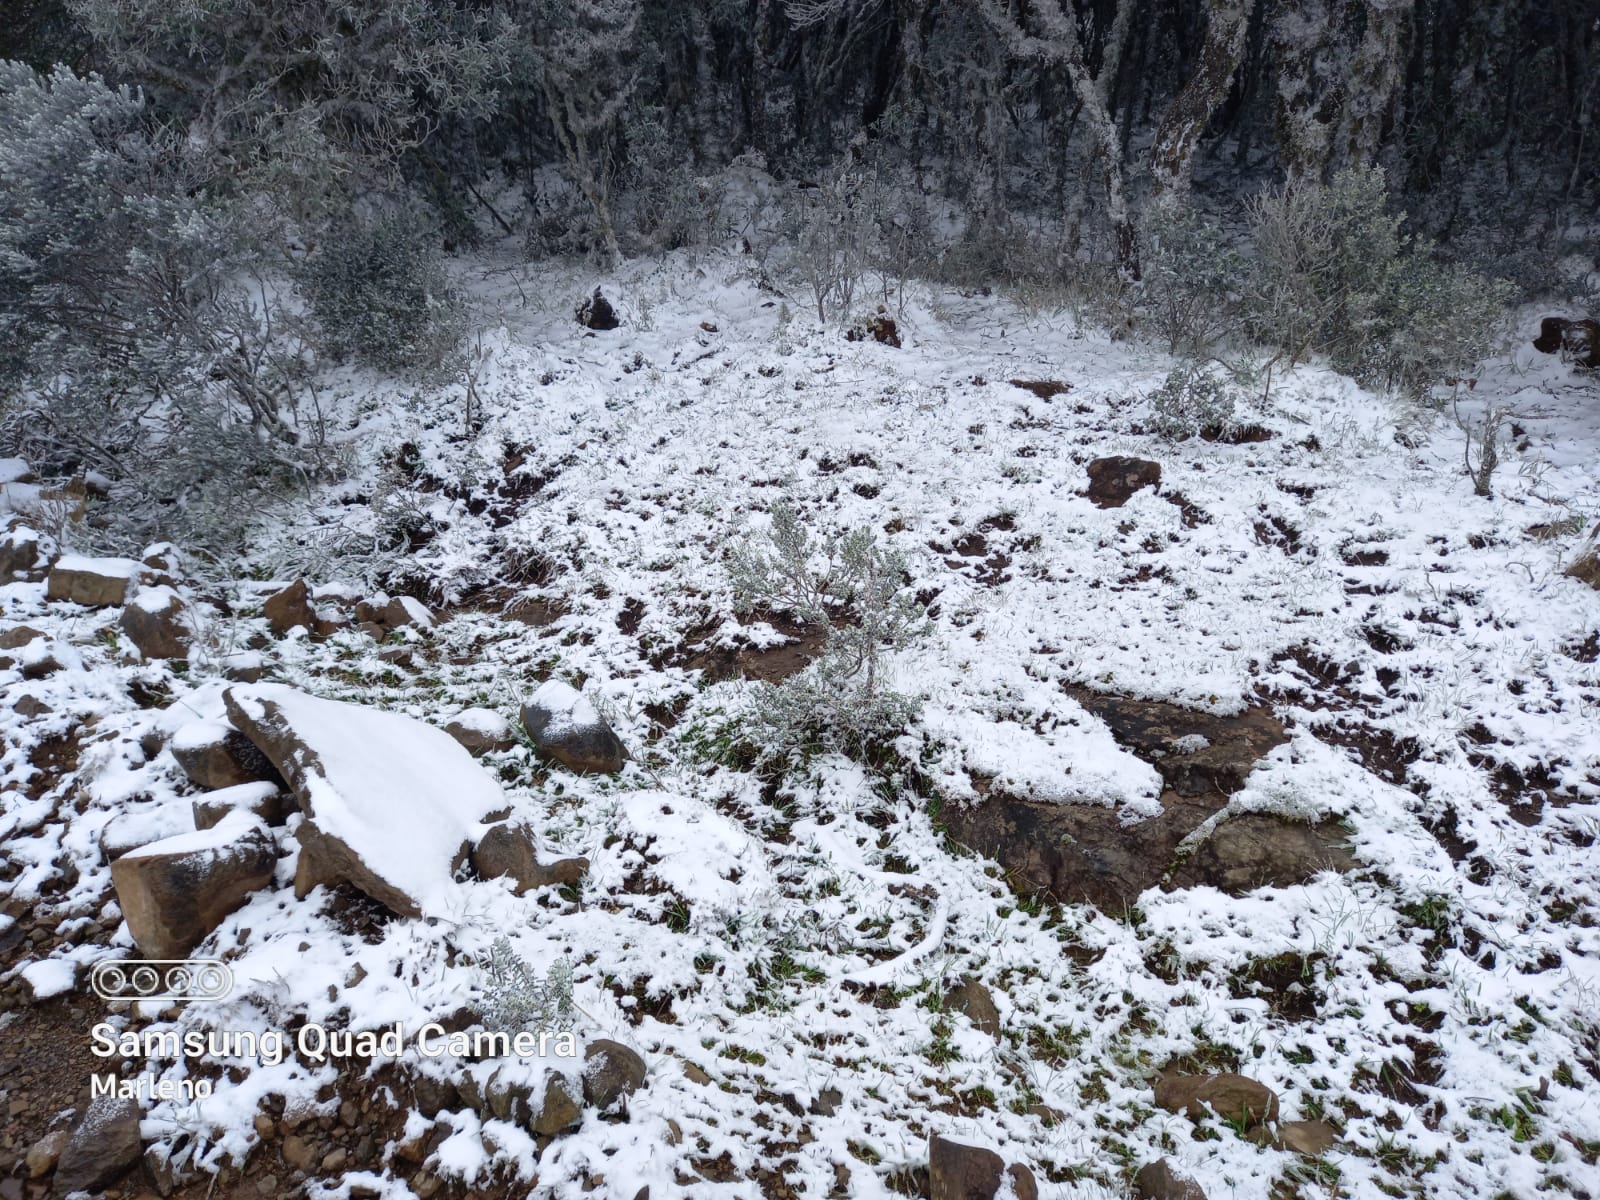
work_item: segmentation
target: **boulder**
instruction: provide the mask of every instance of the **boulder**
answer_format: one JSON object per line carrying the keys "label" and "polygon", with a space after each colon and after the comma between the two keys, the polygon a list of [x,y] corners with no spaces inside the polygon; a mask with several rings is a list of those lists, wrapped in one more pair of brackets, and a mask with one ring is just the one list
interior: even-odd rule
{"label": "boulder", "polygon": [[1127,456],[1112,456],[1094,460],[1087,466],[1088,480],[1087,497],[1100,508],[1121,507],[1138,491],[1146,487],[1158,488],[1161,480],[1161,466],[1155,462]]}
{"label": "boulder", "polygon": [[1167,703],[1101,695],[1075,688],[1071,695],[1107,725],[1120,747],[1150,764],[1161,778],[1160,813],[1126,824],[1124,812],[1098,804],[1036,801],[1012,796],[981,779],[973,782],[982,799],[975,803],[948,802],[940,813],[952,836],[969,847],[994,858],[1024,887],[1061,902],[1086,902],[1119,914],[1150,887],[1209,885],[1236,893],[1261,885],[1285,886],[1306,880],[1326,869],[1348,870],[1355,865],[1344,829],[1334,820],[1314,825],[1267,813],[1242,814],[1222,821],[1183,863],[1176,863],[1179,847],[1198,828],[1223,810],[1262,757],[1287,739],[1282,724],[1263,706],[1224,718]]}
{"label": "boulder", "polygon": [[588,859],[582,857],[558,860],[545,864],[540,864],[535,835],[526,825],[505,822],[491,826],[471,852],[471,863],[476,874],[483,879],[506,877],[515,881],[515,894],[521,895],[532,889],[553,885],[560,886],[578,883],[589,867]]}
{"label": "boulder", "polygon": [[270,826],[282,826],[294,809],[294,803],[278,781],[261,781],[241,784],[209,792],[195,798],[192,807],[196,829],[210,829],[218,824],[232,812],[243,811],[254,815]]}
{"label": "boulder", "polygon": [[296,830],[302,849],[295,890],[302,895],[313,886],[338,881],[348,882],[402,916],[447,915],[455,911],[460,892],[454,878],[484,817],[507,806],[499,784],[449,734],[422,721],[366,706],[320,699],[280,684],[231,686],[223,696],[230,719],[279,770],[306,818]]}
{"label": "boulder", "polygon": [[557,680],[549,680],[540,686],[522,707],[521,717],[524,727],[540,753],[579,773],[615,773],[621,770],[628,756],[620,740],[585,697],[568,685]]}
{"label": "boulder", "polygon": [[1136,1200],[1206,1200],[1204,1191],[1186,1170],[1163,1157],[1140,1168],[1135,1176],[1133,1190]]}
{"label": "boulder", "polygon": [[317,614],[311,602],[309,589],[302,578],[267,598],[263,606],[263,612],[274,635],[283,637],[296,627],[304,627],[309,630],[315,630]]}
{"label": "boulder", "polygon": [[56,560],[48,575],[47,599],[74,603],[90,607],[123,605],[132,586],[139,577],[143,565],[131,559],[110,557],[92,558],[75,555],[66,555]]}
{"label": "boulder", "polygon": [[585,1101],[601,1111],[607,1110],[619,1100],[633,1093],[643,1084],[646,1074],[646,1066],[642,1058],[631,1049],[615,1041],[600,1039],[593,1042],[586,1048],[582,1087]]}
{"label": "boulder", "polygon": [[540,1136],[554,1136],[578,1124],[581,1120],[581,1105],[572,1093],[572,1087],[563,1076],[553,1072],[548,1078],[541,1103],[534,1109],[530,1103],[531,1116],[527,1126],[530,1131]]}
{"label": "boulder", "polygon": [[944,998],[944,1010],[962,1013],[966,1015],[975,1028],[997,1039],[1001,1032],[1000,1015],[990,992],[982,983],[966,977],[961,983],[947,993]]}
{"label": "boulder", "polygon": [[1159,1077],[1154,1087],[1156,1105],[1171,1112],[1182,1112],[1197,1121],[1213,1113],[1225,1120],[1240,1123],[1246,1128],[1276,1121],[1279,1109],[1278,1096],[1267,1086],[1235,1072],[1210,1075],[1167,1074]]}
{"label": "boulder", "polygon": [[122,912],[135,942],[146,957],[158,959],[183,958],[254,891],[271,884],[277,861],[277,845],[263,823],[249,812],[235,811],[209,829],[158,841],[128,852],[112,863],[112,880]]}
{"label": "boulder", "polygon": [[211,791],[231,788],[242,784],[266,782],[282,787],[283,779],[280,773],[251,740],[232,726],[222,721],[198,721],[183,725],[174,736],[170,747],[174,757],[191,782],[198,787]]}
{"label": "boulder", "polygon": [[579,324],[591,330],[604,331],[614,330],[619,327],[620,321],[613,306],[603,295],[600,288],[596,287],[591,296],[583,300],[575,310],[575,317]]}
{"label": "boulder", "polygon": [[20,625],[8,628],[0,632],[0,650],[11,650],[21,648],[32,642],[46,636],[42,631],[25,625]]}
{"label": "boulder", "polygon": [[146,660],[186,658],[194,636],[188,606],[171,586],[142,587],[122,611],[120,627]]}
{"label": "boulder", "polygon": [[13,523],[0,534],[0,583],[21,579],[31,581],[41,578],[55,556],[55,546],[52,539],[29,526]]}
{"label": "boulder", "polygon": [[469,708],[459,713],[445,725],[445,730],[470,752],[476,755],[511,750],[517,743],[516,734],[510,722],[498,713],[486,708]]}
{"label": "boulder", "polygon": [[413,627],[423,631],[432,630],[435,624],[435,619],[430,611],[419,601],[407,595],[391,599],[380,612],[377,622],[391,629]]}
{"label": "boulder", "polygon": [[1037,1200],[1037,1185],[1030,1169],[1023,1164],[1013,1164],[1008,1169],[1002,1158],[992,1150],[956,1141],[936,1134],[929,1137],[929,1200],[990,1200],[1001,1192],[1002,1174],[1009,1174],[1011,1187],[1018,1200]]}
{"label": "boulder", "polygon": [[136,1100],[101,1096],[93,1099],[83,1119],[73,1131],[57,1163],[54,1187],[57,1194],[100,1191],[116,1181],[139,1163],[142,1153],[140,1127],[142,1112]]}

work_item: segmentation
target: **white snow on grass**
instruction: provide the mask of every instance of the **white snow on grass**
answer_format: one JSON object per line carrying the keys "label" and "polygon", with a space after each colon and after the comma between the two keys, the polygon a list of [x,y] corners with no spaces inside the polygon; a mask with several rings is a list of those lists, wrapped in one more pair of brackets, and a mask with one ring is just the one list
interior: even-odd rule
{"label": "white snow on grass", "polygon": [[[1561,573],[1600,508],[1600,404],[1594,381],[1521,345],[1482,371],[1462,411],[1511,402],[1520,415],[1491,499],[1473,497],[1455,424],[1308,364],[1279,372],[1248,416],[1273,433],[1264,443],[1164,442],[1142,431],[1170,358],[1044,307],[915,288],[897,314],[905,348],[850,342],[752,281],[746,260],[644,262],[602,282],[625,327],[590,337],[570,319],[590,275],[490,261],[462,281],[485,309],[481,431],[463,430],[460,384],[414,395],[350,369],[329,376],[326,396],[356,473],[264,531],[208,627],[219,648],[184,670],[122,658],[110,613],[46,604],[42,584],[0,584],[0,628],[28,623],[77,656],[40,680],[0,671],[0,827],[10,864],[0,889],[39,922],[116,921],[100,834],[186,819],[194,796],[164,743],[187,722],[220,719],[221,666],[256,653],[273,678],[310,692],[296,715],[350,800],[326,801],[382,862],[435,890],[437,919],[345,927],[337,904],[292,899],[291,861],[216,932],[238,982],[227,1002],[187,1007],[178,1026],[269,1029],[286,1018],[371,1029],[446,1017],[476,994],[488,948],[502,935],[535,970],[571,963],[582,1038],[615,1037],[639,1048],[651,1070],[624,1123],[586,1118],[540,1152],[524,1132],[456,1108],[429,1171],[498,1190],[512,1177],[541,1195],[578,1200],[595,1172],[619,1195],[760,1197],[776,1175],[805,1200],[829,1196],[843,1167],[852,1197],[902,1195],[936,1131],[1031,1164],[1047,1200],[1124,1191],[1137,1166],[1167,1154],[1215,1198],[1562,1195],[1588,1186],[1600,1148],[1599,595]],[[948,841],[933,810],[989,791],[1114,807],[1129,822],[1154,811],[1157,782],[1066,689],[1160,698],[1218,714],[1268,704],[1290,729],[1227,809],[1342,821],[1360,868],[1280,889],[1149,891],[1125,914],[1014,895],[996,866]],[[735,616],[723,552],[782,497],[820,534],[866,526],[905,557],[934,629],[891,666],[895,684],[924,698],[923,714],[897,745],[917,774],[819,753],[776,778],[745,769],[733,744],[748,687],[694,670],[694,653],[781,648],[787,640],[767,619]],[[435,725],[466,708],[512,711],[536,680],[559,677],[640,753],[619,776],[572,776],[518,745],[476,764],[452,742],[448,756],[397,714]],[[1330,1119],[1343,1140],[1320,1164],[1154,1108],[1150,1080],[1162,1068],[1240,1070],[1278,1090],[1286,1119]],[[262,1096],[321,1112],[334,1067],[293,1059],[226,1077],[203,1111],[157,1104],[148,1126],[204,1170],[249,1155]],[[439,628],[379,645],[355,630],[252,648],[267,585],[303,573],[322,598],[433,586]],[[447,878],[462,832],[499,804],[591,871],[575,892]],[[1163,485],[1103,511],[1084,497],[1087,462],[1111,453],[1159,460]],[[991,989],[1003,1021],[996,1040],[941,1003],[963,975]],[[1006,379],[1064,379],[1073,390],[1046,403]],[[397,513],[419,549],[387,575]],[[469,1069],[408,1055],[403,1071]],[[368,1190],[402,1195],[393,1169]],[[833,1088],[835,1111],[805,1111]],[[21,697],[53,710],[24,718]]]}

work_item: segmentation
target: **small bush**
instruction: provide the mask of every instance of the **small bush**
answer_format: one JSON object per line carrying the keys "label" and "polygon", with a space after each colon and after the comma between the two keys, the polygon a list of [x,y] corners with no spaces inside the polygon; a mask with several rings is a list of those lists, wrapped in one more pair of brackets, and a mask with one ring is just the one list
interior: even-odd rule
{"label": "small bush", "polygon": [[1370,168],[1341,171],[1328,186],[1298,182],[1258,199],[1251,207],[1257,255],[1244,311],[1251,332],[1260,340],[1281,346],[1293,361],[1310,351],[1326,352],[1335,367],[1361,379],[1423,390],[1447,373],[1467,371],[1489,348],[1496,321],[1511,297],[1510,285],[1437,262],[1431,246],[1401,234],[1402,217],[1389,212],[1384,171]]}
{"label": "small bush", "polygon": [[1189,363],[1174,369],[1150,398],[1154,414],[1150,424],[1153,433],[1174,440],[1206,432],[1225,433],[1233,426],[1238,394],[1224,379],[1197,364]]}
{"label": "small bush", "polygon": [[738,612],[761,608],[792,613],[805,623],[824,626],[828,631],[821,656],[804,671],[778,686],[758,684],[751,711],[749,735],[764,758],[828,747],[861,757],[903,731],[919,710],[916,701],[889,688],[885,678],[886,659],[929,630],[923,608],[906,592],[904,558],[879,546],[870,528],[818,540],[811,538],[792,509],[779,503],[771,511],[772,526],[767,544],[743,545],[729,555],[729,570]]}
{"label": "small bush", "polygon": [[508,939],[503,936],[494,941],[482,972],[481,994],[473,1003],[473,1008],[489,1027],[503,1032],[536,1031],[563,1031],[572,1029],[575,1011],[572,996],[572,968],[565,958],[558,959],[541,980],[534,968],[516,954]]}
{"label": "small bush", "polygon": [[464,334],[466,321],[462,302],[445,275],[437,231],[432,222],[416,209],[407,207],[369,219],[356,219],[335,230],[302,268],[299,276],[308,302],[322,332],[324,349],[339,357],[350,358],[382,370],[411,373],[442,369]]}
{"label": "small bush", "polygon": [[1143,292],[1150,319],[1174,354],[1202,355],[1239,320],[1239,302],[1248,274],[1248,260],[1230,245],[1220,226],[1191,209],[1161,203],[1146,214],[1144,224],[1145,242]]}

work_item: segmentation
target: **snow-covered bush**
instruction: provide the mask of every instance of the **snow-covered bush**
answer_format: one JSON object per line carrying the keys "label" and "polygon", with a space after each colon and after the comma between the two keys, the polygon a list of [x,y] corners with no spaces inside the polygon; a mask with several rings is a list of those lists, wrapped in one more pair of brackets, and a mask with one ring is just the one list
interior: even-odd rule
{"label": "snow-covered bush", "polygon": [[275,487],[302,466],[293,419],[299,356],[272,325],[266,295],[241,289],[247,243],[235,211],[206,197],[185,146],[146,125],[142,97],[59,67],[44,77],[17,63],[0,63],[0,397],[6,408],[0,443],[48,475],[95,469],[115,481],[118,502],[110,514],[129,542],[160,536],[213,546],[229,543],[253,507],[240,499]]}
{"label": "snow-covered bush", "polygon": [[442,367],[464,334],[466,321],[462,299],[450,285],[444,269],[438,233],[431,221],[417,208],[407,206],[369,218],[352,218],[333,232],[300,269],[301,284],[322,333],[324,347],[336,356],[352,358],[379,369],[400,372],[425,372]]}
{"label": "snow-covered bush", "polygon": [[1150,423],[1152,431],[1162,437],[1177,439],[1205,432],[1225,432],[1233,423],[1238,399],[1235,389],[1219,375],[1197,363],[1190,362],[1175,368],[1150,398],[1154,416]]}
{"label": "snow-covered bush", "polygon": [[1221,227],[1192,208],[1172,202],[1153,205],[1144,218],[1143,298],[1154,326],[1167,341],[1169,350],[1174,354],[1201,355],[1236,323],[1249,262],[1231,245]]}
{"label": "snow-covered bush", "polygon": [[1258,198],[1251,207],[1257,258],[1245,312],[1254,335],[1280,347],[1294,360],[1313,350],[1328,354],[1334,366],[1364,379],[1423,390],[1446,373],[1466,371],[1488,350],[1496,321],[1511,295],[1509,285],[1436,261],[1431,247],[1402,235],[1403,216],[1389,212],[1384,172],[1379,167],[1341,170],[1328,185],[1302,180]]}
{"label": "snow-covered bush", "polygon": [[887,658],[929,631],[924,611],[905,586],[906,570],[902,556],[879,545],[871,528],[814,540],[788,505],[772,507],[768,543],[742,543],[728,555],[736,610],[785,612],[827,631],[822,654],[806,670],[779,685],[757,684],[747,734],[762,755],[774,757],[814,748],[832,748],[860,756],[897,735],[917,715],[917,701],[888,687]]}
{"label": "snow-covered bush", "polygon": [[490,1028],[509,1033],[546,1030],[561,1031],[572,1029],[574,1016],[572,967],[565,958],[556,959],[542,979],[534,967],[517,955],[509,940],[502,935],[494,941],[482,969],[481,990],[471,1006]]}

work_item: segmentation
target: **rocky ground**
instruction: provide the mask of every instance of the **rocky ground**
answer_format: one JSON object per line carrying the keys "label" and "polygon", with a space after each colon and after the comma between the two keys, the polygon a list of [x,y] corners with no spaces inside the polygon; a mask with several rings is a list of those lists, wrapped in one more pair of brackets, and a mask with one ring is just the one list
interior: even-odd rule
{"label": "rocky ground", "polygon": [[[605,283],[619,327],[588,331],[492,265],[476,283],[487,319],[480,423],[463,425],[461,387],[416,394],[349,372],[330,381],[352,474],[265,523],[245,557],[218,567],[164,543],[130,559],[90,553],[91,525],[42,520],[52,486],[7,466],[8,527],[0,547],[0,723],[4,729],[0,943],[0,1198],[99,1188],[123,1195],[798,1197],[902,1195],[1589,1196],[1600,1173],[1600,940],[1595,936],[1600,593],[1569,572],[1600,503],[1600,410],[1591,380],[1526,344],[1483,370],[1464,412],[1509,402],[1518,414],[1492,499],[1474,497],[1455,424],[1309,366],[1290,371],[1225,429],[1175,442],[1149,434],[1147,397],[1171,364],[1155,350],[996,299],[931,292],[853,332],[811,327],[728,262],[717,277],[660,263]],[[861,762],[829,750],[763,763],[743,739],[759,688],[814,671],[825,631],[734,603],[726,549],[759,539],[779,498],[818,533],[865,527],[900,554],[931,628],[890,665],[921,710],[904,735]],[[422,1055],[415,1030],[474,1031],[508,1023],[497,975],[511,961],[535,1000],[571,990],[574,1054]],[[182,1003],[96,999],[90,976],[132,956],[217,959],[235,980],[226,998]],[[120,1033],[282,1032],[288,1053],[91,1054],[97,1021]],[[405,1033],[402,1051],[324,1059],[295,1042],[304,1028]],[[174,1086],[205,1079],[210,1096],[89,1102],[95,1071]]]}

